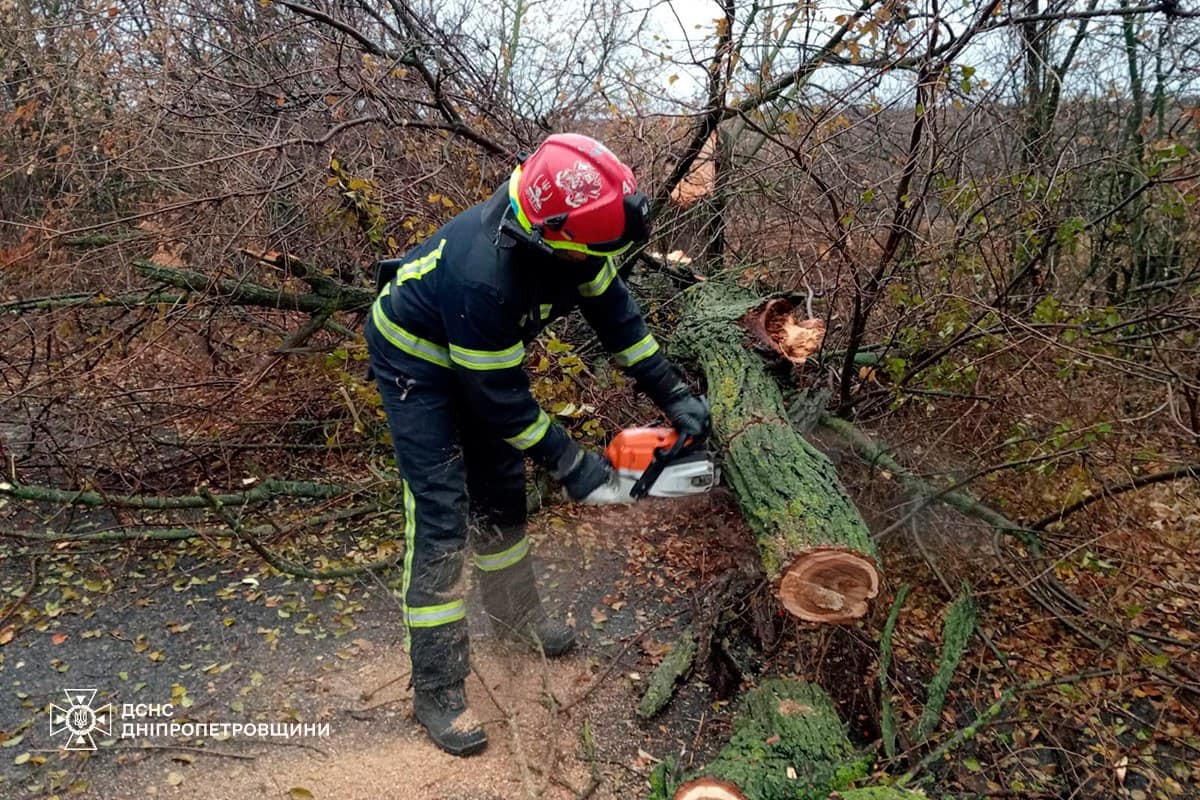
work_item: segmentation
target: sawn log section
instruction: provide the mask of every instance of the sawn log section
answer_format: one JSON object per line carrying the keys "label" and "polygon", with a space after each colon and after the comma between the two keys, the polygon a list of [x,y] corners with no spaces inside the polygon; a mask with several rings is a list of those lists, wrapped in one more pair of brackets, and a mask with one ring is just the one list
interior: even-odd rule
{"label": "sawn log section", "polygon": [[756,537],[763,568],[776,587],[779,599],[789,612],[803,620],[831,623],[851,621],[864,615],[879,586],[878,554],[867,528],[828,459],[800,436],[789,420],[780,389],[739,322],[761,300],[736,286],[708,281],[688,289],[682,318],[671,346],[675,354],[698,365],[705,375],[713,414],[715,442],[725,454],[723,470]]}

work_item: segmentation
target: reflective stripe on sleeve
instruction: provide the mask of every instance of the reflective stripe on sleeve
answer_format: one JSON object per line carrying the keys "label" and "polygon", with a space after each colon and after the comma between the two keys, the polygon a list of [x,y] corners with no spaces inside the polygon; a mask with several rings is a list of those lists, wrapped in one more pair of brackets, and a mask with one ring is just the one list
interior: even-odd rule
{"label": "reflective stripe on sleeve", "polygon": [[617,271],[611,258],[606,258],[604,266],[592,281],[578,285],[578,291],[581,296],[590,298],[599,296],[606,291],[617,276]]}
{"label": "reflective stripe on sleeve", "polygon": [[514,437],[504,438],[507,443],[519,450],[527,450],[540,442],[549,430],[551,422],[549,417],[544,411],[539,409],[538,418],[526,428]]}
{"label": "reflective stripe on sleeve", "polygon": [[469,349],[452,344],[449,345],[449,357],[456,365],[475,370],[492,370],[508,368],[518,366],[523,362],[525,354],[523,344],[518,343],[510,347],[500,350],[493,351]]}
{"label": "reflective stripe on sleeve", "polygon": [[614,359],[621,367],[631,367],[659,351],[659,345],[652,334],[647,334],[644,338],[614,355]]}
{"label": "reflective stripe on sleeve", "polygon": [[480,570],[490,572],[499,571],[512,566],[521,561],[530,552],[530,543],[527,537],[523,537],[516,544],[499,553],[489,554],[476,554],[476,564]]}

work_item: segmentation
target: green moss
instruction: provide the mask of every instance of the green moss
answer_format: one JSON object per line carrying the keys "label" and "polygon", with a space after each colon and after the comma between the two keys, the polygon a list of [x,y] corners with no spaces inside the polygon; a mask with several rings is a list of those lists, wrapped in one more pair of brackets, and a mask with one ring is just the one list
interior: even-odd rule
{"label": "green moss", "polygon": [[888,787],[863,787],[863,788],[844,790],[838,792],[835,800],[928,800],[927,796],[905,790]]}
{"label": "green moss", "polygon": [[825,800],[831,791],[846,788],[869,773],[870,760],[855,751],[831,701],[819,687],[786,679],[773,679],[745,695],[729,744],[700,774],[733,782],[751,800]]}
{"label": "green moss", "polygon": [[697,643],[695,635],[691,627],[686,627],[652,675],[647,688],[637,708],[638,715],[643,718],[649,718],[658,713],[669,701],[674,691],[676,682],[690,670],[697,650]]}
{"label": "green moss", "polygon": [[[828,800],[833,797],[848,800],[920,800],[921,795],[890,787],[850,788],[870,774],[872,765],[869,754],[855,750],[829,696],[819,687],[789,679],[771,679],[744,695],[729,743],[707,767],[684,777],[689,780],[704,776],[732,782],[750,800]],[[673,769],[663,769],[651,777],[651,800],[668,800],[678,783]]]}
{"label": "green moss", "polygon": [[936,730],[939,723],[947,692],[954,673],[965,652],[976,623],[976,611],[974,602],[969,590],[965,590],[948,611],[943,630],[943,644],[938,669],[930,683],[927,702],[917,726],[916,739],[925,739]]}

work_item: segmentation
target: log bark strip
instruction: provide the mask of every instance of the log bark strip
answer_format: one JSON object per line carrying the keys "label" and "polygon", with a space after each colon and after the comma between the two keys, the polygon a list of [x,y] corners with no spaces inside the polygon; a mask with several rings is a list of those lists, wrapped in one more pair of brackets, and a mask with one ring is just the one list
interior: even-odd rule
{"label": "log bark strip", "polygon": [[637,708],[638,715],[643,719],[647,719],[657,714],[670,700],[674,692],[678,681],[691,670],[697,649],[697,641],[693,629],[689,625],[680,635],[652,675],[647,688]]}
{"label": "log bark strip", "polygon": [[818,686],[787,679],[772,679],[746,695],[729,743],[698,776],[678,787],[672,800],[771,800],[778,798],[817,800],[838,797],[848,800],[916,800],[921,795],[887,787],[852,788],[853,784],[869,776],[873,762],[869,754],[855,750],[829,696]]}
{"label": "log bark strip", "polygon": [[[165,496],[145,495],[116,495],[87,490],[66,490],[49,487],[11,483],[0,480],[0,496],[5,495],[24,500],[92,507],[113,507],[158,510],[200,508],[210,505],[202,495]],[[226,505],[239,505],[268,501],[280,496],[316,499],[332,499],[360,491],[354,487],[298,481],[266,480],[248,491],[215,496]]]}
{"label": "log bark strip", "polygon": [[759,357],[747,350],[748,337],[737,322],[761,300],[738,287],[709,282],[688,289],[684,313],[672,345],[675,354],[698,364],[707,378],[709,400],[712,406],[716,444],[727,454],[724,472],[754,533],[765,572],[776,584],[779,597],[786,610],[803,620],[831,623],[846,622],[862,617],[879,588],[878,554],[868,529],[828,459],[800,436],[791,423],[780,389]]}

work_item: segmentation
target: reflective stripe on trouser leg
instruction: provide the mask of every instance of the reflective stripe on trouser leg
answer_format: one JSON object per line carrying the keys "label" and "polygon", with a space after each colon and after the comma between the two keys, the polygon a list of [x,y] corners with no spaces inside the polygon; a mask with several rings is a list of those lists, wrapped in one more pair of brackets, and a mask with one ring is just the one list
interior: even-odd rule
{"label": "reflective stripe on trouser leg", "polygon": [[522,535],[518,542],[503,550],[495,553],[476,553],[475,563],[479,569],[486,572],[496,572],[511,567],[526,557],[530,550],[530,543],[527,536]]}
{"label": "reflective stripe on trouser leg", "polygon": [[416,549],[415,533],[416,523],[416,509],[415,499],[406,480],[403,485],[405,510],[405,544],[406,548],[402,586],[403,610],[407,630],[406,635],[406,647],[411,650],[411,632],[413,628],[428,628],[451,623],[465,618],[465,602],[459,598],[446,603],[424,606],[414,606],[409,604],[408,598],[412,581],[413,555]]}
{"label": "reflective stripe on trouser leg", "polygon": [[398,467],[404,481],[405,529],[406,548],[402,584],[402,597],[414,688],[424,691],[463,681],[469,672],[469,647],[461,578],[467,540],[467,502],[466,479],[457,414],[458,402],[454,382],[439,380],[440,369],[415,362],[368,329],[369,353],[393,440]]}
{"label": "reflective stripe on trouser leg", "polygon": [[475,561],[483,605],[494,626],[500,629],[518,629],[535,614],[540,613],[540,604],[530,551],[530,543],[523,526],[473,525],[472,540],[476,552]]}
{"label": "reflective stripe on trouser leg", "polygon": [[468,417],[464,422],[464,456],[467,466],[471,516],[471,545],[474,550],[481,595],[485,609],[497,627],[516,627],[536,609],[540,609],[526,529],[527,503],[525,481],[525,463],[522,454],[479,425],[478,419]]}

